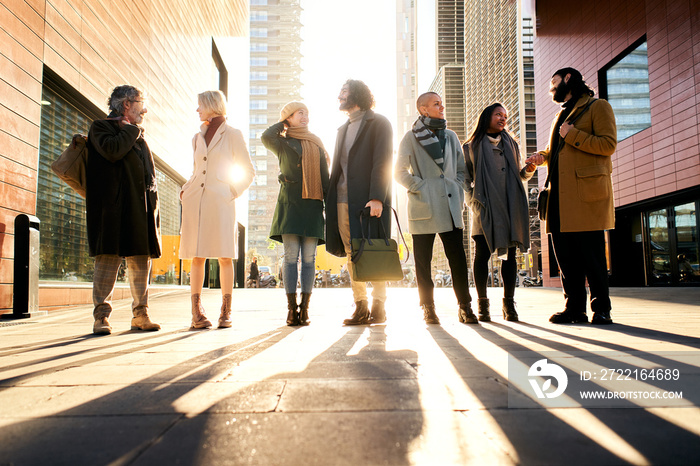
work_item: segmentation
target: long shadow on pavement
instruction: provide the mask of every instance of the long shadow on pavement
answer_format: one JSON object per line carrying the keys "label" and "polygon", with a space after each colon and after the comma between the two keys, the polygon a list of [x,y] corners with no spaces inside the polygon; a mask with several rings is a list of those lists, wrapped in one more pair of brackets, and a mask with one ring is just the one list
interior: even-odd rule
{"label": "long shadow on pavement", "polygon": [[[386,336],[384,326],[350,328],[343,336],[311,361],[303,371],[277,374],[250,387],[250,392],[262,391],[268,384],[282,384],[278,405],[266,413],[241,412],[238,403],[226,398],[195,418],[182,420],[155,445],[138,458],[135,464],[171,463],[178,461],[184,464],[326,464],[343,465],[378,464],[409,464],[409,446],[421,433],[423,420],[415,371],[411,364],[417,359],[414,351],[386,351]],[[367,330],[369,343],[354,355],[348,353]],[[200,432],[202,437],[188,437],[187,432]]]}
{"label": "long shadow on pavement", "polygon": [[[282,327],[231,345],[225,346],[169,368],[138,382],[110,392],[72,408],[50,415],[27,420],[19,412],[17,423],[5,417],[0,432],[0,459],[11,464],[26,465],[129,464],[186,415],[174,406],[180,400],[233,367],[274,345],[294,330]],[[135,351],[189,338],[198,332],[190,332],[175,339],[136,348]],[[90,392],[101,387],[79,386],[73,388],[89,398],[94,398]],[[206,444],[200,437],[200,432],[195,431],[187,434],[197,440],[197,444],[206,450]],[[81,362],[81,364],[101,361],[117,355],[101,355]],[[46,372],[40,371],[17,379],[26,380]],[[221,383],[221,390],[241,388]],[[210,406],[210,399],[203,399],[202,411]],[[124,366],[124,373],[128,374],[129,366]],[[74,392],[71,399],[79,398]],[[158,460],[157,464],[168,464]],[[106,389],[113,390],[114,384]]]}
{"label": "long shadow on pavement", "polygon": [[[523,463],[550,463],[554,460],[561,464],[617,464],[623,461],[602,448],[596,441],[604,433],[587,430],[585,435],[549,413],[546,408],[522,409],[506,409],[491,412],[518,452]],[[700,442],[697,435],[629,402],[627,408],[607,408],[585,409],[619,436],[652,464],[683,464],[700,455]],[[529,334],[516,328],[522,325],[533,329],[550,330],[530,324],[511,326],[493,323],[479,326],[478,332],[481,337],[499,347],[506,347],[511,356],[518,352],[533,354],[555,351],[578,355],[584,350],[560,340],[555,341]],[[615,344],[615,351],[628,351],[635,356],[669,366],[667,359]],[[535,351],[518,343],[491,329],[490,327],[508,331],[515,336],[549,348]],[[440,328],[431,329],[431,333],[454,343],[456,339]],[[556,332],[559,336],[577,341],[582,338]],[[586,343],[604,345],[608,343],[586,338]],[[697,406],[698,393],[693,393],[688,397]],[[460,373],[469,384],[469,372],[462,369]],[[471,353],[465,349],[459,357],[472,358]],[[612,367],[620,367],[619,361],[612,360]],[[521,423],[523,419],[531,418],[531,423]],[[673,361],[676,367],[681,367],[680,363]],[[480,364],[476,359],[474,364]]]}

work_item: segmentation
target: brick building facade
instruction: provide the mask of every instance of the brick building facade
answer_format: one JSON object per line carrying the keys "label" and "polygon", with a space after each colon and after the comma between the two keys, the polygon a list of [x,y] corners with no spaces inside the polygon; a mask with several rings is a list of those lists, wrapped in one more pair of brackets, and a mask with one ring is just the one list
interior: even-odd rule
{"label": "brick building facade", "polygon": [[[103,0],[0,0],[0,181],[0,314],[12,307],[14,236],[14,218],[21,213],[35,215],[42,196],[47,198],[46,212],[68,209],[63,203],[68,199],[73,212],[70,223],[82,216],[82,200],[53,182],[42,170],[42,158],[51,144],[58,154],[72,134],[49,131],[47,125],[75,120],[73,128],[84,129],[92,119],[105,115],[107,98],[113,86],[128,83],[147,91],[149,112],[145,124],[149,143],[157,161],[159,182],[168,195],[162,196],[165,209],[172,209],[171,230],[179,232],[179,204],[176,199],[178,184],[183,178],[170,166],[191,166],[191,139],[197,93],[217,86],[225,65],[217,50],[215,39],[234,36],[245,37],[248,33],[248,2],[244,0],[117,0],[107,2]],[[61,304],[89,300],[89,290],[72,291],[66,287],[61,296],[42,301],[40,305]],[[42,253],[54,233],[42,232]],[[57,268],[69,280],[78,273]]]}
{"label": "brick building facade", "polygon": [[[549,81],[554,71],[569,65],[581,71],[588,83],[614,106],[618,127],[618,146],[613,158],[613,179],[617,227],[608,236],[611,286],[675,285],[698,284],[700,280],[697,208],[700,198],[700,0],[596,0],[574,8],[555,0],[532,0],[536,14],[536,34],[534,45],[538,147],[547,145],[551,123],[558,108],[549,96]],[[550,256],[547,239],[543,237],[544,286],[557,286],[556,262]],[[544,180],[544,168],[539,179]]]}

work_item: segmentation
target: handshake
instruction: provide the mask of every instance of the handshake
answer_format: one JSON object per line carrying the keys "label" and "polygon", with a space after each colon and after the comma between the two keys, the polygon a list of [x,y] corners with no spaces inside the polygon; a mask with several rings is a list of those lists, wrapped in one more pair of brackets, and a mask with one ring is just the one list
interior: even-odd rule
{"label": "handshake", "polygon": [[535,171],[536,167],[543,164],[545,160],[543,155],[539,153],[534,153],[525,160],[526,169],[529,173]]}

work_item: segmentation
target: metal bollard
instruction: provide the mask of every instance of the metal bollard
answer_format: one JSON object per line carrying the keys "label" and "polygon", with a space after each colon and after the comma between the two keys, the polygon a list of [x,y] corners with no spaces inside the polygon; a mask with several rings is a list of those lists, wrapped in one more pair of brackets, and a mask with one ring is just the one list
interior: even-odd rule
{"label": "metal bollard", "polygon": [[13,314],[2,314],[2,319],[19,319],[31,317],[31,312],[36,312],[38,308],[40,249],[40,221],[37,217],[25,214],[20,214],[15,219],[14,244],[14,273],[13,296]]}

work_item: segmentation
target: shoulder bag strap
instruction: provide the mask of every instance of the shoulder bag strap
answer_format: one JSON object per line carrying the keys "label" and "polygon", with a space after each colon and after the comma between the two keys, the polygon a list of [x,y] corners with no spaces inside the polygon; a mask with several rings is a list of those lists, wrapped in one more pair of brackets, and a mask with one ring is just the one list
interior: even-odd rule
{"label": "shoulder bag strap", "polygon": [[[557,161],[560,150],[562,149],[565,143],[565,138],[560,138],[558,147],[551,160],[551,164],[552,170],[548,170],[546,180],[543,188],[546,189],[549,185],[551,177],[551,172],[556,166]],[[568,122],[573,125],[589,108],[597,99],[593,98],[589,102],[577,116]]]}

